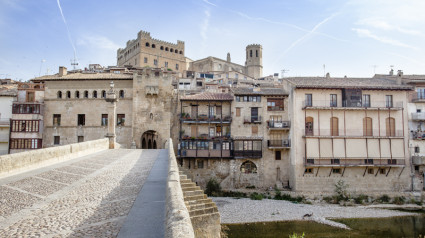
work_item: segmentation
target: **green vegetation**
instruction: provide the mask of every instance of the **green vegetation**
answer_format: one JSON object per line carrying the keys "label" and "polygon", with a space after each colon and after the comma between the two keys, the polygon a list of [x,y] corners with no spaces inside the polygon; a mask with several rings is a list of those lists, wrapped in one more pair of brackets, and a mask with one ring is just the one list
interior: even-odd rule
{"label": "green vegetation", "polygon": [[246,186],[246,189],[253,189],[257,188],[253,185],[249,186]]}
{"label": "green vegetation", "polygon": [[301,235],[299,235],[294,232],[292,235],[289,235],[289,238],[305,238],[305,234],[304,233]]}
{"label": "green vegetation", "polygon": [[383,195],[376,200],[377,202],[384,203],[389,203],[390,199],[391,198],[387,195],[385,194]]}
{"label": "green vegetation", "polygon": [[401,197],[394,197],[393,202],[395,204],[400,205],[405,204],[406,198],[403,196],[399,196]]}
{"label": "green vegetation", "polygon": [[354,197],[354,202],[357,204],[363,204],[368,202],[368,198],[369,198],[367,195],[361,194],[356,197]]}
{"label": "green vegetation", "polygon": [[221,193],[221,187],[219,183],[215,178],[211,178],[208,182],[206,187],[206,191],[205,191],[208,196],[219,196]]}
{"label": "green vegetation", "polygon": [[264,198],[263,194],[260,194],[256,192],[255,192],[251,194],[250,197],[251,200],[262,200]]}
{"label": "green vegetation", "polygon": [[347,191],[347,190],[349,186],[348,184],[344,184],[346,183],[342,180],[340,180],[335,184],[335,188],[334,190],[337,196],[338,202],[341,201],[347,201],[349,199],[349,195]]}

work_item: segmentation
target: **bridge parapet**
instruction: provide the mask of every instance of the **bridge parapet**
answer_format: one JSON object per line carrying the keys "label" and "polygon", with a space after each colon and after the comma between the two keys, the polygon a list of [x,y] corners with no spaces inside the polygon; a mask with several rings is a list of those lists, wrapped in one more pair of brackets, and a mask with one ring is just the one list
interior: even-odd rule
{"label": "bridge parapet", "polygon": [[101,139],[66,145],[35,150],[0,156],[0,177],[11,175],[27,170],[43,167],[59,162],[83,156],[93,153],[108,149],[109,147],[109,141],[106,137],[105,139]]}
{"label": "bridge parapet", "polygon": [[166,226],[165,237],[170,238],[176,238],[180,237],[189,238],[194,238],[194,232],[191,221],[190,217],[189,212],[185,204],[184,197],[180,183],[180,176],[178,167],[173,147],[172,139],[169,139],[166,144],[166,148],[168,148],[169,152],[169,168],[167,184],[166,199]]}

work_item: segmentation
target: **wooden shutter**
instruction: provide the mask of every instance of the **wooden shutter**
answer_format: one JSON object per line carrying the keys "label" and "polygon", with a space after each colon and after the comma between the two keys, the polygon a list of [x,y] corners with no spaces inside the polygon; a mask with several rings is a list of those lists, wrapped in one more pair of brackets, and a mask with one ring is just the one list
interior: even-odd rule
{"label": "wooden shutter", "polygon": [[240,117],[241,113],[241,108],[236,108],[236,117]]}
{"label": "wooden shutter", "polygon": [[372,126],[372,119],[369,117],[365,117],[363,120],[363,135],[366,136],[371,136],[373,135]]}
{"label": "wooden shutter", "polygon": [[196,125],[192,125],[191,128],[191,136],[193,137],[197,137],[198,132],[197,131],[198,127]]}
{"label": "wooden shutter", "polygon": [[332,117],[330,122],[331,126],[330,124],[331,132],[331,136],[337,136],[339,135],[338,126],[338,118],[336,117]]}

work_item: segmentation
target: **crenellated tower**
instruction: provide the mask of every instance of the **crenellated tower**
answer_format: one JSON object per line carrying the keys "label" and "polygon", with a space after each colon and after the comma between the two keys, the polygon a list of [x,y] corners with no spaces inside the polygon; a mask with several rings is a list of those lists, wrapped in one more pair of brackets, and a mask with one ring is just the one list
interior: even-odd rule
{"label": "crenellated tower", "polygon": [[245,63],[248,75],[255,78],[259,78],[262,77],[263,66],[262,63],[262,46],[259,44],[251,44],[246,47],[246,61]]}

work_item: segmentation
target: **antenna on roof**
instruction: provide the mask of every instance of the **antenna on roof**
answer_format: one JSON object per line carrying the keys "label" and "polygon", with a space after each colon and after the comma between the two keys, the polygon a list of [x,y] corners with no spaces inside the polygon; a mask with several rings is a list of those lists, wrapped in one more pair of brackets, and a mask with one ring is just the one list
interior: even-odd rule
{"label": "antenna on roof", "polygon": [[74,59],[71,59],[71,66],[73,66],[73,70],[76,70],[76,66],[78,65],[78,62],[76,58],[75,53],[74,54]]}
{"label": "antenna on roof", "polygon": [[324,78],[326,75],[326,67],[324,63],[323,66]]}
{"label": "antenna on roof", "polygon": [[373,67],[374,71],[374,76],[376,73],[376,68],[379,66],[377,65],[373,65],[370,67]]}
{"label": "antenna on roof", "polygon": [[282,69],[281,72],[281,77],[283,78],[285,73],[289,71],[290,70],[284,69]]}
{"label": "antenna on roof", "polygon": [[39,73],[39,78],[41,75],[41,71],[43,63],[47,60],[43,59],[41,61]]}

